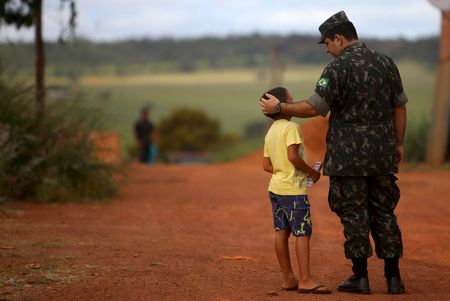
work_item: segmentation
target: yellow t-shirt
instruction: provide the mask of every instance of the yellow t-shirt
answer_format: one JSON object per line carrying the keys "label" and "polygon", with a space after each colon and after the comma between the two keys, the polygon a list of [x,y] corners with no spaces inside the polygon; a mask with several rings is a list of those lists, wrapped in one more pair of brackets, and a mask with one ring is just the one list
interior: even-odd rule
{"label": "yellow t-shirt", "polygon": [[296,169],[293,164],[289,161],[287,153],[288,146],[295,144],[299,144],[299,152],[301,157],[303,158],[303,148],[302,143],[303,141],[299,127],[296,123],[284,119],[280,119],[273,122],[273,123],[265,137],[264,152],[264,157],[269,157],[273,167],[273,174],[269,186],[268,191],[281,195],[303,195],[307,193],[307,179],[305,174],[299,170]]}

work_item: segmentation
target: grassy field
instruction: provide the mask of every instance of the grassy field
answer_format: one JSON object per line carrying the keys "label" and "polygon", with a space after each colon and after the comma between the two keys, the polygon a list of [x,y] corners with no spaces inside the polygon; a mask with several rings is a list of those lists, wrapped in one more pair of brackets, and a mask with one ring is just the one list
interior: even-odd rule
{"label": "grassy field", "polygon": [[[87,94],[94,104],[102,107],[106,113],[110,129],[120,132],[124,148],[132,144],[132,124],[138,116],[140,108],[145,105],[152,105],[151,119],[157,122],[177,107],[186,107],[199,108],[207,112],[209,116],[219,120],[225,133],[241,135],[249,123],[267,119],[260,112],[258,100],[262,92],[270,88],[266,74],[260,70],[228,70],[187,73],[159,74],[120,77],[108,76],[87,76],[80,79],[78,83],[79,87]],[[400,62],[398,66],[403,79],[405,90],[410,100],[408,105],[409,121],[411,125],[423,118],[428,119],[431,113],[435,75],[435,71],[412,62]],[[288,67],[284,75],[284,85],[290,89],[296,99],[306,99],[313,93],[314,85],[324,66],[297,66]],[[49,78],[49,84],[66,84],[63,79]]]}

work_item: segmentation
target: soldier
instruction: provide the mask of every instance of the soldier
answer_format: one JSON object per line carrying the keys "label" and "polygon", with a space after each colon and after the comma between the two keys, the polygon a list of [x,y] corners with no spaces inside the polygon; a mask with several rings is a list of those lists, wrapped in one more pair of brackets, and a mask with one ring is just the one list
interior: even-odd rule
{"label": "soldier", "polygon": [[326,141],[327,147],[324,163],[324,174],[330,177],[329,200],[330,209],[338,215],[342,224],[345,238],[344,246],[346,258],[351,259],[353,264],[353,275],[337,287],[339,291],[357,293],[370,294],[367,266],[367,258],[373,254],[369,238],[371,232],[374,241],[377,256],[385,261],[384,271],[387,282],[388,294],[402,294],[405,290],[400,275],[398,263],[403,251],[401,234],[394,211],[400,197],[400,193],[394,174],[398,172],[398,166],[403,160],[403,143],[406,126],[406,104],[408,100],[404,92],[399,72],[391,59],[368,48],[358,40],[356,29],[346,16],[344,11],[335,14],[320,25],[321,40],[326,46],[326,51],[336,59],[326,66],[316,85],[315,92],[308,100],[292,103],[280,103],[276,97],[267,94],[268,100],[261,99],[260,104],[264,113],[280,112],[292,116],[302,117],[325,116],[330,112],[329,123]]}

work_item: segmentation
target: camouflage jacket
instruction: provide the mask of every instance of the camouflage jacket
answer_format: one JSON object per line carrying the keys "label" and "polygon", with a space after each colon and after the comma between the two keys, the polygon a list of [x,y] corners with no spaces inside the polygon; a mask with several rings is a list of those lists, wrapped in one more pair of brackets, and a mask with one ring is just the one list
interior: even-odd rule
{"label": "camouflage jacket", "polygon": [[[393,125],[393,108],[405,104],[408,100],[404,93],[401,78],[395,63],[388,57],[369,49],[362,43],[358,42],[345,48],[338,57],[325,68],[320,78],[317,82],[314,97],[325,103],[330,112],[329,126],[327,136],[327,149],[324,165],[324,174],[334,176],[364,176],[389,174],[399,172],[396,162],[395,137]],[[322,110],[322,116],[327,113]]]}

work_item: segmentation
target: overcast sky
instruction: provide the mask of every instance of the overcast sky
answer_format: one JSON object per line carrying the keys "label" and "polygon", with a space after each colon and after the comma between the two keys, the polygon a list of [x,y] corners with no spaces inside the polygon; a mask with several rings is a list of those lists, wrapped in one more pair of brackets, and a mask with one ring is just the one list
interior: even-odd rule
{"label": "overcast sky", "polygon": [[[317,27],[328,17],[341,10],[345,10],[349,18],[355,25],[360,36],[390,38],[400,37],[413,38],[439,34],[440,27],[440,12],[426,0],[384,0],[372,1],[350,0],[230,0],[77,0],[78,20],[77,34],[90,39],[105,41],[146,37],[150,38],[171,37],[180,38],[206,36],[221,36],[254,33],[273,33],[288,34],[292,33],[311,34],[318,34]],[[61,25],[68,17],[60,12],[60,0],[44,0],[44,40],[54,40],[58,36]],[[33,32],[29,30],[18,31],[11,27],[1,26],[0,31],[0,40],[32,40]]]}

